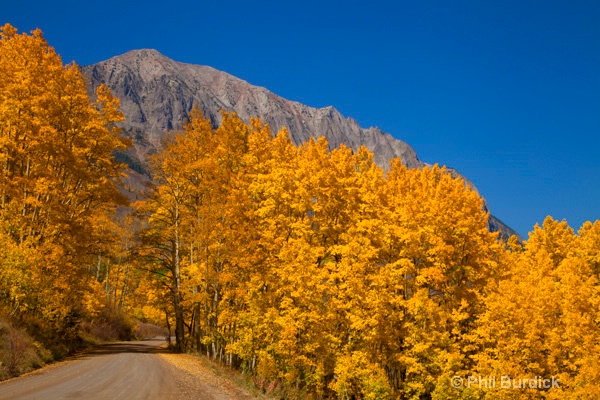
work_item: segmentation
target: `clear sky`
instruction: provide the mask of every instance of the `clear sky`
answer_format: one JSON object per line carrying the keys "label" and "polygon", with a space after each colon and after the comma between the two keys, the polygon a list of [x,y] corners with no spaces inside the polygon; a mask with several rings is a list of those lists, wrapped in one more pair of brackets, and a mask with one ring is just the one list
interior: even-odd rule
{"label": "clear sky", "polygon": [[473,181],[487,200],[493,213],[524,236],[547,215],[566,220],[577,230],[583,221],[600,219],[600,0],[582,0],[360,1],[152,1],[29,1],[13,0],[0,3],[0,23],[9,22],[23,32],[39,27],[66,62],[74,60],[81,65],[92,64],[133,49],[153,48],[178,61],[212,66],[270,90],[284,97],[317,107],[332,105],[364,126],[376,126],[413,146],[423,162],[451,165]]}

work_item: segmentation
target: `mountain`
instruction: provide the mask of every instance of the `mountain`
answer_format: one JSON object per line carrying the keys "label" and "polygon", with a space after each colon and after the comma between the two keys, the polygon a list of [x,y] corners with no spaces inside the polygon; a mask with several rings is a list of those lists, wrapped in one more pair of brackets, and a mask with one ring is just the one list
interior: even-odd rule
{"label": "mountain", "polygon": [[[166,132],[180,129],[195,103],[216,127],[221,119],[221,110],[235,112],[246,121],[253,117],[258,117],[269,125],[275,132],[284,126],[289,130],[292,141],[296,144],[306,142],[311,137],[325,136],[332,149],[343,144],[355,149],[363,145],[373,152],[375,162],[386,169],[390,159],[398,156],[408,168],[418,168],[425,165],[409,145],[376,128],[361,128],[354,119],[345,117],[333,107],[315,108],[282,98],[264,88],[252,85],[245,81],[211,67],[181,63],[171,60],[155,50],[135,50],[99,63],[83,67],[82,72],[87,80],[90,94],[101,84],[106,84],[121,101],[121,109],[127,119],[121,125],[125,134],[133,140],[133,146],[127,154],[120,155],[135,171],[144,173],[147,156],[157,151]],[[495,217],[490,219],[490,229],[501,231],[505,237],[515,232]]]}
{"label": "mountain", "polygon": [[314,108],[281,98],[264,88],[255,86],[233,76],[210,67],[175,62],[154,50],[136,50],[100,63],[82,68],[84,73],[91,83],[90,89],[94,90],[101,82],[110,87],[114,95],[121,99],[121,108],[128,121],[122,126],[133,139],[137,157],[144,161],[146,155],[160,146],[160,141],[166,131],[180,128],[195,103],[217,125],[221,120],[220,110],[235,111],[244,121],[256,116],[267,123],[276,131],[283,126],[287,127],[295,144],[307,141],[312,136],[325,136],[333,149],[343,143],[355,149],[363,144],[375,153],[375,161],[380,165],[386,165],[392,157],[399,157],[411,168],[423,166],[412,147],[375,128],[362,129],[353,118],[344,118],[334,107]]}

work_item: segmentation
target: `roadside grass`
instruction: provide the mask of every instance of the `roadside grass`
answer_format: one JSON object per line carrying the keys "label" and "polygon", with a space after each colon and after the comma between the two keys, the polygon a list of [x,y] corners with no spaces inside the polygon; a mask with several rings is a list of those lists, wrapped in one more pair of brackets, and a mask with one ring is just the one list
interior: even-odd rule
{"label": "roadside grass", "polygon": [[266,394],[257,387],[254,383],[251,376],[245,374],[238,370],[228,367],[210,359],[206,355],[197,353],[192,354],[196,358],[201,361],[202,364],[216,375],[230,381],[237,386],[247,391],[258,399],[272,400],[279,397],[272,397]]}
{"label": "roadside grass", "polygon": [[0,381],[14,377],[38,368],[53,360],[52,353],[35,340],[24,331],[16,328],[6,321],[0,320]]}

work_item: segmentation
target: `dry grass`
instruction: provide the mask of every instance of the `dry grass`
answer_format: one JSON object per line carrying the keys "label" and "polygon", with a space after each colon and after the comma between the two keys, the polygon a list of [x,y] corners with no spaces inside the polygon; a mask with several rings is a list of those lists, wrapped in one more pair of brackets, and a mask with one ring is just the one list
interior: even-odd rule
{"label": "dry grass", "polygon": [[159,355],[164,359],[177,368],[186,372],[190,381],[197,380],[208,382],[214,387],[215,391],[223,392],[227,393],[227,399],[233,399],[237,400],[248,399],[270,399],[253,386],[249,379],[239,372],[227,367],[212,362],[204,356],[198,356],[187,354],[164,353]]}
{"label": "dry grass", "polygon": [[0,380],[2,380],[17,376],[40,367],[52,359],[52,353],[36,342],[25,332],[14,327],[6,321],[0,321]]}

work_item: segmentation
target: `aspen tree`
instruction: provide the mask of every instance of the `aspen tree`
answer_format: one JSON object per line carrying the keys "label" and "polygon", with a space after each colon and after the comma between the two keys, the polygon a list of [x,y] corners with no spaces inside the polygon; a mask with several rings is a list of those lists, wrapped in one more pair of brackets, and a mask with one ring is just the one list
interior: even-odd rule
{"label": "aspen tree", "polygon": [[30,286],[27,301],[19,302],[20,312],[28,312],[56,324],[57,329],[66,325],[65,318],[81,305],[81,298],[87,287],[87,254],[93,244],[83,238],[89,237],[93,229],[93,221],[98,210],[126,202],[115,187],[123,168],[113,159],[113,151],[126,149],[127,142],[122,138],[114,124],[124,119],[118,110],[118,101],[104,85],[98,88],[95,102],[89,99],[81,73],[75,64],[63,65],[60,58],[37,29],[29,34],[19,34],[15,28],[7,24],[0,28],[0,228],[12,241],[12,245],[26,249],[28,261],[21,271]]}
{"label": "aspen tree", "polygon": [[[512,251],[505,258],[504,267],[508,269],[507,274],[497,282],[490,281],[486,302],[486,308],[479,320],[477,331],[482,341],[482,349],[476,356],[478,373],[485,375],[506,376],[532,379],[537,377],[558,379],[559,385],[542,390],[527,388],[520,392],[520,398],[573,399],[597,397],[600,389],[598,372],[600,333],[598,325],[600,318],[600,294],[598,290],[598,278],[594,271],[593,257],[589,258],[588,235],[593,225],[587,222],[580,231],[583,237],[578,237],[565,221],[557,221],[547,216],[542,226],[536,225],[522,251]],[[490,389],[488,395],[497,398],[509,398],[509,393]]]}

